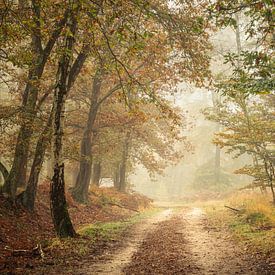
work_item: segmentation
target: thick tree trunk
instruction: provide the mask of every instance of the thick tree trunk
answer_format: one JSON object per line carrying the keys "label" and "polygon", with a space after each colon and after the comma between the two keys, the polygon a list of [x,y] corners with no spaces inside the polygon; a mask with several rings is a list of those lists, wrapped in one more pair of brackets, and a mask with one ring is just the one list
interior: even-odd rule
{"label": "thick tree trunk", "polygon": [[92,143],[91,141],[93,133],[93,129],[97,114],[98,110],[98,99],[100,92],[102,81],[102,73],[100,68],[96,73],[94,78],[91,96],[90,101],[90,108],[87,121],[86,127],[84,131],[83,136],[81,143],[81,159],[79,165],[79,170],[76,182],[74,187],[71,192],[74,199],[79,202],[83,203],[87,202],[88,194],[89,184],[91,180],[91,164],[92,166],[91,159]]}
{"label": "thick tree trunk", "polygon": [[28,210],[33,211],[34,207],[39,177],[43,162],[48,142],[49,142],[49,135],[50,129],[52,122],[53,110],[52,110],[48,119],[48,122],[40,136],[36,146],[35,154],[31,169],[31,171],[26,190],[21,194],[20,195],[19,199],[21,202]]}
{"label": "thick tree trunk", "polygon": [[99,188],[101,176],[101,163],[99,162],[95,162],[93,165],[92,183],[92,185],[98,186]]}
{"label": "thick tree trunk", "polygon": [[[51,211],[54,225],[57,235],[62,238],[67,237],[74,237],[76,234],[70,219],[69,213],[68,212],[65,194],[64,169],[64,164],[62,160],[62,147],[63,125],[64,114],[63,116],[65,99],[64,97],[66,93],[66,88],[62,86],[57,86],[55,92],[54,101],[55,101],[54,105],[53,128],[53,139],[52,143],[54,160],[54,174],[51,183],[50,199],[51,203]],[[63,84],[61,80],[64,77],[60,77],[61,84]]]}
{"label": "thick tree trunk", "polygon": [[24,113],[23,123],[20,128],[18,136],[14,155],[14,159],[12,165],[8,178],[5,182],[3,190],[13,199],[15,198],[17,187],[25,186],[26,178],[27,166],[30,141],[33,132],[32,127],[35,115],[36,115],[35,108],[38,93],[38,89],[34,86],[33,82],[41,77],[41,75],[38,75],[36,71],[29,77],[29,81],[26,87],[25,95],[28,95],[27,100],[23,107]]}
{"label": "thick tree trunk", "polygon": [[86,158],[84,160],[82,156],[82,158],[80,162],[79,169],[77,176],[75,185],[72,190],[71,192],[74,199],[75,200],[80,203],[84,203],[88,201],[88,194],[89,186],[91,175],[91,168],[92,164],[91,153],[91,137],[89,137],[86,133],[82,140],[81,147],[81,153],[86,154]]}
{"label": "thick tree trunk", "polygon": [[68,87],[72,55],[67,52],[73,52],[73,50],[75,39],[75,35],[77,26],[76,15],[77,10],[74,6],[79,4],[73,0],[69,1],[70,13],[68,17],[67,25],[70,31],[68,33],[65,39],[64,52],[59,62],[54,94],[53,117],[52,148],[53,154],[54,174],[51,183],[51,190],[50,194],[51,204],[51,211],[54,225],[56,232],[59,237],[73,237],[77,234],[74,229],[68,212],[65,194],[64,167],[64,163],[62,157],[63,124],[64,122],[64,107],[68,91]]}
{"label": "thick tree trunk", "polygon": [[39,33],[40,23],[39,19],[40,17],[40,3],[34,1],[32,7],[34,14],[33,16],[38,20],[34,21],[37,25],[38,32],[33,33],[32,38],[32,50],[34,58],[32,64],[34,65],[29,69],[28,81],[23,94],[22,104],[23,114],[23,122],[19,131],[12,166],[9,175],[4,184],[3,189],[4,192],[8,193],[12,200],[14,200],[16,196],[16,191],[18,186],[25,186],[26,180],[27,166],[30,142],[33,131],[32,127],[37,113],[36,106],[39,89],[38,83],[41,78],[47,61],[58,37],[67,19],[67,11],[65,12],[64,17],[60,21],[56,23],[56,27],[52,33],[44,49],[42,47],[41,38]]}
{"label": "thick tree trunk", "polygon": [[58,236],[62,238],[71,237],[77,236],[74,229],[68,212],[66,199],[65,194],[64,170],[64,164],[60,165],[56,164],[54,170],[54,175],[51,184],[51,208],[55,230]]}

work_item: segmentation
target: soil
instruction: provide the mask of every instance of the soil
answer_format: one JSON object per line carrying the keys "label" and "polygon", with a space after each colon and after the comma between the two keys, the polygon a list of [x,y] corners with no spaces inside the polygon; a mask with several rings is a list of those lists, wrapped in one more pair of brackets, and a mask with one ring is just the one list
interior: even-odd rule
{"label": "soil", "polygon": [[[120,236],[119,240],[111,240],[92,244],[88,254],[84,256],[70,254],[72,249],[56,251],[51,255],[47,254],[47,258],[51,257],[51,261],[35,266],[35,262],[28,262],[28,267],[17,268],[18,272],[4,273],[0,274],[68,274],[81,275],[106,274],[117,275],[124,274],[129,275],[146,274],[150,275],[198,274],[262,274],[275,274],[274,266],[267,265],[264,258],[253,254],[248,251],[234,240],[229,232],[222,228],[215,227],[210,223],[206,214],[199,208],[163,208],[162,211],[132,226]],[[113,218],[102,216],[102,220]],[[80,239],[75,242],[85,241]],[[126,206],[129,208],[134,206]],[[83,213],[83,210],[78,213]]]}
{"label": "soil", "polygon": [[172,214],[170,210],[166,210],[158,216],[144,222],[136,227],[133,233],[124,240],[124,246],[117,250],[115,253],[102,255],[95,263],[85,266],[74,274],[112,274],[116,275],[123,274],[131,275],[144,274],[172,274],[237,274],[275,274],[275,270],[265,264],[263,259],[256,258],[238,244],[225,232],[222,229],[210,227],[205,213],[199,208],[185,209],[179,213]]}
{"label": "soil", "polygon": [[[47,246],[55,236],[50,212],[49,191],[49,181],[39,185],[36,203],[34,212],[29,212],[23,209],[21,205],[16,205],[12,203],[0,194],[0,274],[44,274],[44,271],[35,271],[42,266],[46,269],[54,269],[65,268],[62,265],[64,259],[70,258],[73,264],[81,261],[76,256],[73,251],[65,250],[62,246],[48,251]],[[136,193],[127,194],[123,194],[117,191],[113,188],[93,188],[90,194],[90,203],[84,205],[74,202],[68,191],[66,195],[71,218],[76,229],[80,228],[85,225],[100,222],[110,222],[123,220],[130,217],[143,209],[150,208],[151,200],[144,196]],[[114,244],[97,241],[96,245],[91,243],[90,248],[90,255],[101,254]],[[40,243],[47,259],[44,264],[37,253],[32,253],[33,249]],[[80,238],[76,242],[89,242]],[[58,266],[52,267],[54,262],[58,262]],[[65,267],[69,265],[65,262]],[[52,274],[57,274],[55,270]]]}

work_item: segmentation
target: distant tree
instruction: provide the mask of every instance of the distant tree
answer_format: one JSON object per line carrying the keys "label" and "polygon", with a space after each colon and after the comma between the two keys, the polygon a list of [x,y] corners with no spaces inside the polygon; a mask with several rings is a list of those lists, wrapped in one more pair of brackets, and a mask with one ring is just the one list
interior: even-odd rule
{"label": "distant tree", "polygon": [[247,39],[252,39],[255,43],[255,47],[248,50],[243,50],[239,53],[227,53],[225,56],[226,62],[232,65],[233,73],[230,78],[220,82],[219,89],[224,93],[233,93],[237,91],[246,94],[269,93],[274,90],[275,85],[274,80],[274,57],[272,53],[274,49],[274,17],[273,13],[274,5],[273,1],[265,0],[258,1],[248,0],[250,1],[228,0],[217,0],[212,5],[210,9],[210,13],[215,20],[218,27],[232,26],[236,29],[238,29],[238,14],[244,14],[246,22],[246,26],[244,32]]}
{"label": "distant tree", "polygon": [[217,133],[214,139],[214,143],[218,145],[222,148],[226,148],[228,153],[235,153],[235,157],[238,157],[244,154],[249,154],[256,160],[253,165],[247,165],[243,168],[238,170],[237,173],[247,174],[255,178],[255,186],[269,186],[273,196],[273,200],[275,204],[274,181],[274,122],[274,106],[271,99],[273,95],[267,95],[263,96],[254,96],[249,99],[242,98],[244,97],[227,99],[222,102],[219,112],[209,110],[205,112],[208,119],[219,122],[224,127],[221,131]]}

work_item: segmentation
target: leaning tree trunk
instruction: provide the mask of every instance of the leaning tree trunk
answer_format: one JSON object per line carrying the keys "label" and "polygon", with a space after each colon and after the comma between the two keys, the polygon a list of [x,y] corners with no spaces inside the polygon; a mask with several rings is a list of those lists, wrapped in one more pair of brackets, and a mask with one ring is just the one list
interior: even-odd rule
{"label": "leaning tree trunk", "polygon": [[35,108],[38,94],[38,89],[35,85],[34,82],[41,77],[42,74],[41,65],[37,65],[33,72],[30,73],[29,80],[24,93],[26,102],[23,103],[23,123],[20,128],[17,140],[12,166],[8,177],[4,184],[3,191],[9,194],[12,199],[15,199],[17,187],[24,186],[26,181],[26,177],[30,140],[33,132],[32,128],[35,116],[36,116]]}
{"label": "leaning tree trunk", "polygon": [[[23,117],[23,122],[19,131],[12,166],[9,175],[5,181],[3,188],[3,192],[7,193],[13,201],[16,196],[16,191],[18,186],[24,186],[26,182],[26,178],[28,157],[31,137],[33,133],[32,127],[37,113],[36,106],[39,89],[38,81],[41,79],[47,61],[65,23],[67,19],[67,11],[66,11],[63,18],[57,23],[47,43],[43,49],[39,33],[33,33],[31,43],[34,59],[32,63],[34,65],[29,69],[28,81],[24,91],[22,103]],[[40,7],[41,3],[33,1],[33,7],[34,17],[38,20],[34,20],[39,30],[40,26]]]}
{"label": "leaning tree trunk", "polygon": [[52,143],[54,174],[51,183],[50,193],[51,205],[51,212],[55,229],[58,236],[61,237],[73,237],[77,234],[74,229],[68,212],[65,194],[64,167],[64,163],[62,157],[63,126],[64,120],[64,110],[66,98],[68,90],[68,85],[72,55],[67,53],[72,53],[74,44],[77,25],[76,16],[77,9],[74,7],[77,3],[73,0],[69,1],[70,11],[68,18],[67,25],[69,30],[65,39],[64,52],[59,62],[55,88],[54,93],[53,118]]}
{"label": "leaning tree trunk", "polygon": [[98,99],[100,92],[102,81],[102,72],[100,68],[96,73],[94,78],[91,96],[90,101],[90,108],[87,121],[86,127],[84,131],[81,143],[81,159],[79,165],[79,170],[75,185],[71,192],[74,199],[79,202],[83,203],[87,202],[88,198],[88,193],[89,185],[91,178],[91,168],[92,164],[91,161],[92,143],[91,141],[93,133],[93,129],[97,114],[99,105],[98,104]]}
{"label": "leaning tree trunk", "polygon": [[33,211],[34,207],[39,177],[43,162],[47,146],[49,141],[49,137],[50,127],[52,123],[53,110],[52,108],[47,124],[44,129],[40,136],[36,146],[35,154],[31,169],[31,171],[26,190],[21,194],[20,194],[18,199],[21,201],[22,205],[26,207],[28,210]]}
{"label": "leaning tree trunk", "polygon": [[93,165],[92,183],[92,185],[97,186],[99,187],[100,183],[101,173],[101,163],[99,162],[95,162]]}

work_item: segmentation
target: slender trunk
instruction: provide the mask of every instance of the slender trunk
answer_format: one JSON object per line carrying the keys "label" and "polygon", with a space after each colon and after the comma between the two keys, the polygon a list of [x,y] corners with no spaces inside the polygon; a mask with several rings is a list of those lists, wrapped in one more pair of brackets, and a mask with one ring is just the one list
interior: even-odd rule
{"label": "slender trunk", "polygon": [[100,184],[101,172],[101,163],[99,162],[95,162],[93,165],[92,183],[92,185],[98,186],[98,188]]}
{"label": "slender trunk", "polygon": [[114,172],[114,176],[113,180],[115,189],[119,190],[120,174],[120,164],[118,163],[115,168]]}
{"label": "slender trunk", "polygon": [[[220,180],[221,160],[221,151],[220,147],[216,145],[215,150],[215,162],[214,171],[215,183],[218,184],[219,184]],[[212,97],[213,107],[215,108],[216,112],[219,112],[221,100],[220,96],[216,94],[212,91]],[[217,122],[215,131],[218,132],[220,131],[220,124],[221,123]]]}
{"label": "slender trunk", "polygon": [[274,163],[272,160],[270,163],[270,171],[271,177],[270,186],[273,198],[273,203],[275,206],[275,192],[274,188],[273,181],[275,177],[274,168]]}
{"label": "slender trunk", "polygon": [[219,184],[220,182],[220,165],[221,167],[220,162],[220,149],[217,145],[216,147],[215,160],[215,178],[216,184]]}
{"label": "slender trunk", "polygon": [[21,200],[21,202],[28,210],[33,211],[34,207],[39,177],[43,162],[48,142],[49,142],[49,137],[50,127],[52,123],[53,110],[52,110],[48,119],[48,122],[40,136],[36,146],[35,154],[31,169],[31,171],[26,190],[19,196],[19,200]]}
{"label": "slender trunk", "polygon": [[271,179],[270,184],[270,188],[272,193],[273,203],[275,206],[275,192],[273,184],[273,182]]}
{"label": "slender trunk", "polygon": [[267,176],[268,182],[268,184],[270,187],[272,195],[273,203],[275,206],[275,192],[273,184],[274,174],[274,170],[273,163],[269,161],[265,158],[263,159],[264,163],[265,171]]}
{"label": "slender trunk", "polygon": [[97,114],[98,110],[98,99],[100,92],[102,81],[102,73],[100,68],[96,74],[94,78],[91,96],[90,101],[90,108],[87,121],[86,127],[84,131],[81,143],[81,159],[79,165],[79,170],[76,182],[74,187],[72,190],[72,195],[75,200],[81,203],[87,202],[88,194],[89,184],[91,180],[91,164],[92,166],[91,159],[92,143],[91,141],[93,133],[93,129]]}
{"label": "slender trunk", "polygon": [[127,132],[124,143],[124,146],[122,156],[122,160],[120,168],[120,173],[119,178],[120,176],[119,187],[119,191],[122,192],[126,192],[127,183],[126,180],[127,162],[128,157],[129,145],[130,136],[130,132]]}
{"label": "slender trunk", "polygon": [[65,194],[64,167],[64,163],[62,157],[63,126],[64,120],[64,110],[66,98],[68,91],[68,85],[72,55],[67,53],[73,51],[74,44],[77,25],[76,16],[75,12],[77,12],[74,6],[77,3],[73,0],[69,1],[70,13],[68,17],[67,24],[69,31],[65,39],[64,52],[59,63],[54,94],[53,117],[52,148],[53,154],[54,174],[51,183],[50,193],[51,205],[51,212],[56,233],[60,237],[73,237],[77,234],[74,229],[68,212]]}

